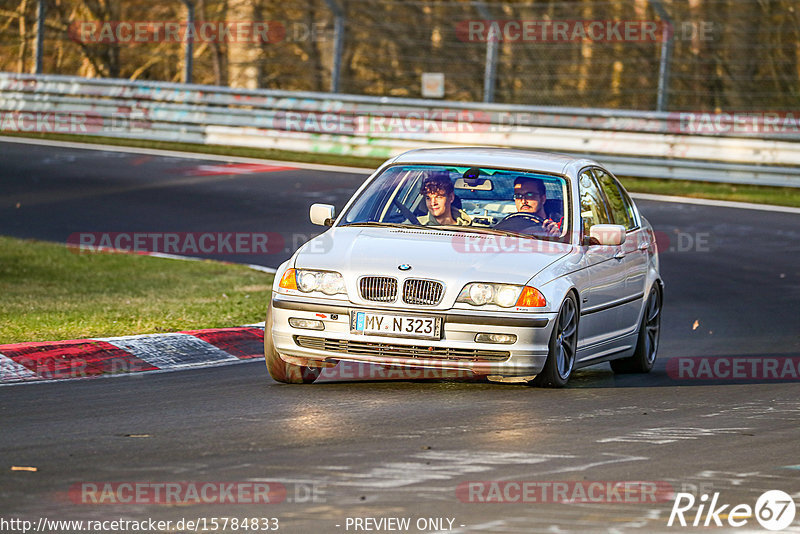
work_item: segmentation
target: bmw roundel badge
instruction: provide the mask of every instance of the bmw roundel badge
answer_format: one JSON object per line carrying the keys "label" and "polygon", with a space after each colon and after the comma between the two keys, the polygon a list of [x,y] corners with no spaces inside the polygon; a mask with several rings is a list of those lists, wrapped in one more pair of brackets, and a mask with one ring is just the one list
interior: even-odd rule
{"label": "bmw roundel badge", "polygon": [[398,266],[398,270],[399,269],[403,271],[407,271],[411,269],[411,265],[407,264],[402,264]]}

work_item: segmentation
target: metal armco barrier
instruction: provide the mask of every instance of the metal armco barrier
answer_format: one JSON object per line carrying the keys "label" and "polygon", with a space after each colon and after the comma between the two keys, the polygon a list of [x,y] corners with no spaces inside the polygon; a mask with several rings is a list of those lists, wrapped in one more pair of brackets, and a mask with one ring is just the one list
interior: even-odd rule
{"label": "metal armco barrier", "polygon": [[235,89],[223,87],[156,82],[136,82],[114,79],[90,79],[67,76],[0,73],[0,132],[39,131],[124,138],[277,149],[306,152],[387,158],[412,148],[474,145],[524,148],[586,154],[608,165],[613,172],[625,176],[665,178],[800,187],[800,134],[796,130],[753,132],[733,116],[575,108],[552,108],[376,97],[338,94]]}

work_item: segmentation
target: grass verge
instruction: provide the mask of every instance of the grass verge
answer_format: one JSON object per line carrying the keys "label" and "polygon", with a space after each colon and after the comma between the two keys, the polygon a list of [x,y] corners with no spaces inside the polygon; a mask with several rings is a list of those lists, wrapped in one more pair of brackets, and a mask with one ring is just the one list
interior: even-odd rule
{"label": "grass verge", "polygon": [[[281,150],[171,142],[120,139],[108,137],[81,135],[38,133],[0,132],[3,136],[10,136],[112,145],[222,155],[268,159],[309,163],[375,168],[385,161],[385,158],[362,157],[330,154],[308,153]],[[682,180],[646,178],[620,177],[627,190],[634,192],[767,204],[800,207],[800,192],[799,188],[731,184]]]}
{"label": "grass verge", "polygon": [[239,266],[209,261],[182,261],[130,254],[80,253],[63,245],[4,237],[0,237],[0,293],[4,297],[0,313],[0,344],[23,342],[102,337],[236,326],[263,321],[274,275]]}

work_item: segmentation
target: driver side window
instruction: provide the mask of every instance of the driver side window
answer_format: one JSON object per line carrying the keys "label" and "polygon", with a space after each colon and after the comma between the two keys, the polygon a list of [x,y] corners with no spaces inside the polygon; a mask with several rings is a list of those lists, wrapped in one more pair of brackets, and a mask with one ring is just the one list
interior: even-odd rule
{"label": "driver side window", "polygon": [[588,236],[590,228],[596,224],[610,224],[611,222],[604,199],[596,182],[590,172],[587,170],[580,174],[579,181],[579,188],[581,216],[582,227],[584,236]]}

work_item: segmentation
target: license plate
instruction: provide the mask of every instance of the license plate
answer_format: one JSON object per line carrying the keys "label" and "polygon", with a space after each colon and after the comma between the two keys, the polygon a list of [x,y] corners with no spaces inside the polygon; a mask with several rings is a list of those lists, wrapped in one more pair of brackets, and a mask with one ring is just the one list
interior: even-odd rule
{"label": "license plate", "polygon": [[351,312],[351,333],[430,339],[441,339],[441,318],[430,316],[412,316],[366,312]]}

